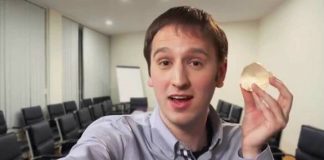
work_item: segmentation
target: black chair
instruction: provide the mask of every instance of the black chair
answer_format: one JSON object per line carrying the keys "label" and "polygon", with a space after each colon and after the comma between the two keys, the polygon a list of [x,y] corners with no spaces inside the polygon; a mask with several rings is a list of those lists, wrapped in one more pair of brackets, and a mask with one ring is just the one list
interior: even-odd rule
{"label": "black chair", "polygon": [[229,117],[232,105],[232,104],[223,100],[219,100],[218,102],[216,111],[217,111],[220,117],[220,118],[224,119],[228,119]]}
{"label": "black chair", "polygon": [[232,123],[240,123],[241,116],[243,108],[239,106],[235,105],[232,105],[229,117],[228,119],[223,119],[226,121]]}
{"label": "black chair", "polygon": [[[7,126],[5,118],[2,110],[0,110],[0,136],[3,135],[7,134],[8,129]],[[19,140],[21,141],[18,141],[20,148],[21,151],[23,152],[28,151],[29,147],[28,149],[28,145],[27,141],[23,140]],[[15,132],[14,134],[16,134]]]}
{"label": "black chair", "polygon": [[54,119],[61,116],[65,114],[65,113],[64,109],[63,104],[59,103],[57,104],[53,104],[47,105],[48,113],[51,120],[55,120]]}
{"label": "black chair", "polygon": [[324,130],[319,129],[311,126],[306,125],[302,125],[300,133],[297,147],[295,157],[299,160],[323,160],[324,158],[324,152],[322,147],[324,143]]}
{"label": "black chair", "polygon": [[81,108],[85,108],[85,107],[89,108],[93,103],[91,98],[87,98],[89,99],[85,99],[81,100]]}
{"label": "black chair", "polygon": [[31,107],[23,108],[21,109],[22,113],[22,115],[25,125],[29,125],[33,124],[38,123],[45,120],[43,115],[42,110],[40,106],[33,106]]}
{"label": "black chair", "polygon": [[76,112],[76,116],[78,120],[80,128],[82,132],[93,122],[90,112],[88,108],[83,108],[77,111]]}
{"label": "black chair", "polygon": [[0,135],[6,134],[7,132],[7,126],[5,118],[2,110],[0,110]]}
{"label": "black chair", "polygon": [[100,97],[94,97],[93,100],[93,104],[97,104],[103,102],[107,100],[111,100],[110,96],[102,96]]}
{"label": "black chair", "polygon": [[62,103],[56,103],[58,104],[53,104],[47,105],[48,113],[50,118],[49,123],[50,121],[50,126],[53,132],[55,141],[59,141],[60,139],[59,130],[58,132],[58,127],[55,121],[55,118],[61,117],[61,116],[65,115],[65,113],[64,108]]}
{"label": "black chair", "polygon": [[10,133],[6,134],[0,135],[0,159],[3,160],[21,160],[22,158],[22,152],[20,148],[20,146],[17,140],[16,134],[13,133]]}
{"label": "black chair", "polygon": [[100,102],[99,104],[95,104],[90,107],[90,111],[92,115],[92,119],[95,120],[103,116],[104,116],[103,107],[102,109],[102,105]]}
{"label": "black chair", "polygon": [[45,159],[57,159],[64,156],[70,149],[75,143],[65,142],[60,144],[62,147],[61,153],[56,153],[57,146],[56,148],[55,144],[54,139],[51,129],[47,121],[43,121],[38,123],[31,125],[26,128],[26,136],[27,134],[29,144],[31,148],[31,154],[32,158]]}
{"label": "black chair", "polygon": [[130,98],[130,113],[131,113],[136,110],[142,111],[146,112],[148,107],[148,105],[147,98],[145,97],[139,97],[137,98]]}
{"label": "black chair", "polygon": [[67,114],[65,115],[58,118],[57,117],[57,121],[59,128],[61,139],[63,141],[72,141],[76,142],[77,138],[78,140],[80,136],[79,128],[78,124],[73,114]]}
{"label": "black chair", "polygon": [[104,114],[105,115],[110,115],[115,114],[113,107],[114,107],[111,100],[107,100],[103,102],[102,101],[102,106]]}
{"label": "black chair", "polygon": [[280,146],[281,137],[282,131],[279,132],[274,135],[269,139],[268,143],[273,154],[274,160],[282,160],[284,156],[284,152],[279,148]]}
{"label": "black chair", "polygon": [[77,110],[77,106],[75,102],[76,101],[68,101],[63,103],[65,111],[66,114],[70,113],[74,113],[72,112]]}

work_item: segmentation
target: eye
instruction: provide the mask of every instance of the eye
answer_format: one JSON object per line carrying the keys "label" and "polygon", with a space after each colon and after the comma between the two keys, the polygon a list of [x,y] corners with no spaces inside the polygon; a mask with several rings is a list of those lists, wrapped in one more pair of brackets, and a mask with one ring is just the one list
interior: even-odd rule
{"label": "eye", "polygon": [[163,69],[168,67],[172,64],[171,63],[169,60],[165,59],[164,59],[160,61],[159,60],[158,65],[161,66],[159,67]]}
{"label": "eye", "polygon": [[199,69],[203,67],[203,63],[201,61],[197,60],[191,60],[189,63],[190,66],[195,69]]}

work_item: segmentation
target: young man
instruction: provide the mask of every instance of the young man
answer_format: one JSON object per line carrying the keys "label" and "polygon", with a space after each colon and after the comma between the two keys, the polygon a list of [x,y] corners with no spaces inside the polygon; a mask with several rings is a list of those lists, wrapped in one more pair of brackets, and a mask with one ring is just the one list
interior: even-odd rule
{"label": "young man", "polygon": [[279,90],[281,96],[276,100],[257,86],[253,85],[253,91],[249,92],[241,89],[245,104],[245,112],[242,127],[222,122],[214,109],[209,105],[216,87],[222,87],[226,72],[227,64],[227,52],[228,48],[226,36],[209,14],[201,10],[189,7],[176,7],[170,9],[155,19],[146,32],[144,55],[148,64],[150,77],[148,83],[154,90],[159,105],[154,110],[152,114],[148,113],[128,116],[111,116],[102,118],[91,125],[86,131],[65,159],[86,159],[139,160],[202,159],[228,160],[251,159],[268,160],[273,158],[271,152],[266,143],[271,136],[286,126],[292,102],[292,95],[281,81],[274,77],[270,77],[270,84]]}

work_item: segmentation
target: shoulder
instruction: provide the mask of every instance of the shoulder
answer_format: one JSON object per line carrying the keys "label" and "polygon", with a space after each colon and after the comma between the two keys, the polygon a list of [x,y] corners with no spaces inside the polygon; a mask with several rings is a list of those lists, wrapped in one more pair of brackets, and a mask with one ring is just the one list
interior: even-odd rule
{"label": "shoulder", "polygon": [[137,126],[137,127],[149,125],[149,121],[150,113],[142,113],[144,114],[128,115],[116,115],[106,116],[99,119],[94,122],[85,130],[84,134],[81,138],[90,136],[94,136],[100,138],[105,139],[105,137],[116,135],[120,136],[121,135],[128,136],[126,135],[132,134],[132,127]]}
{"label": "shoulder", "polygon": [[149,112],[144,114],[132,115],[122,115],[106,116],[99,119],[92,123],[85,131],[80,138],[77,143],[72,149],[66,159],[78,158],[76,159],[120,159],[123,155],[127,146],[133,144],[132,142],[136,133],[133,132],[134,128],[149,125],[148,120],[150,116]]}

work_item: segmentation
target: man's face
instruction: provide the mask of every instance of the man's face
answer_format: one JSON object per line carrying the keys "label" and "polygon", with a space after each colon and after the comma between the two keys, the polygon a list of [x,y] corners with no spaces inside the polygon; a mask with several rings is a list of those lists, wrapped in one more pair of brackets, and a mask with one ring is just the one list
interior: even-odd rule
{"label": "man's face", "polygon": [[151,76],[148,82],[149,86],[153,87],[160,107],[161,117],[165,123],[185,127],[196,123],[207,117],[208,107],[216,86],[218,86],[223,79],[226,71],[226,64],[218,65],[216,60],[215,49],[209,40],[203,37],[202,36],[197,28],[193,27],[187,28],[184,31],[183,27],[176,27],[173,25],[169,25],[162,28],[155,36],[152,42],[151,59],[151,65],[150,70]]}

